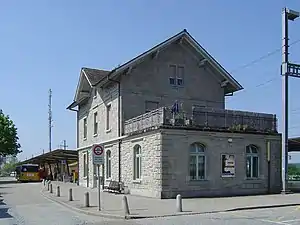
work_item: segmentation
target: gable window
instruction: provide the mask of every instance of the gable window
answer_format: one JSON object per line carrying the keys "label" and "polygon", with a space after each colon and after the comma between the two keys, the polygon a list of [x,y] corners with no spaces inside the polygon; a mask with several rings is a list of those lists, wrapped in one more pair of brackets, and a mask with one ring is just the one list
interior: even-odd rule
{"label": "gable window", "polygon": [[133,174],[133,178],[134,180],[138,180],[141,179],[141,146],[139,145],[135,145],[133,151],[134,149],[133,162],[134,162],[133,169],[134,173]]}
{"label": "gable window", "polygon": [[107,131],[110,130],[110,121],[111,117],[110,119],[111,109],[111,105],[107,105],[106,110],[106,129]]}
{"label": "gable window", "polygon": [[175,65],[171,65],[169,66],[170,68],[170,74],[169,81],[170,85],[177,86],[183,86],[184,82],[184,68],[183,66]]}
{"label": "gable window", "polygon": [[259,162],[258,147],[257,147],[254,145],[248,145],[246,148],[246,174],[247,178],[258,178],[259,174]]}
{"label": "gable window", "polygon": [[83,138],[86,139],[87,139],[87,118],[84,118],[83,121]]}
{"label": "gable window", "polygon": [[151,101],[146,101],[145,104],[145,113],[147,113],[158,108],[159,104],[159,102]]}
{"label": "gable window", "polygon": [[111,177],[111,152],[112,151],[108,150],[106,152],[106,179],[110,179]]}
{"label": "gable window", "polygon": [[97,135],[98,131],[98,121],[97,117],[98,113],[96,111],[94,114],[94,135]]}
{"label": "gable window", "polygon": [[199,143],[195,143],[191,145],[190,148],[189,155],[190,153],[189,160],[189,172],[190,180],[201,180],[205,179],[205,175],[206,171],[205,172],[206,167],[205,150],[205,146]]}

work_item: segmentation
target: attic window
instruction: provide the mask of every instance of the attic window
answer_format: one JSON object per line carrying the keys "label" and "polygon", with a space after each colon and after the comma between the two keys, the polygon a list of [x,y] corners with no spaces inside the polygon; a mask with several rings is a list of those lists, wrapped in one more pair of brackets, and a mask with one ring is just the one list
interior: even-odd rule
{"label": "attic window", "polygon": [[170,85],[175,86],[182,87],[184,84],[184,68],[183,66],[175,65],[171,65],[169,66],[170,70],[170,74],[169,81]]}

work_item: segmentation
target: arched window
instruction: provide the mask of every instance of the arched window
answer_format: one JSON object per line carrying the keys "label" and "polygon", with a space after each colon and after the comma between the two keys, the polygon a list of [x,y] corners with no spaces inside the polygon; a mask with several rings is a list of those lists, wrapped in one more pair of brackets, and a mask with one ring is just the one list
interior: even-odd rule
{"label": "arched window", "polygon": [[134,180],[138,180],[141,179],[141,146],[139,145],[135,145],[133,151],[134,151],[133,154],[134,157],[133,158],[134,166],[133,164],[133,169],[134,173],[133,174],[133,178]]}
{"label": "arched window", "polygon": [[108,150],[106,152],[106,179],[112,178],[111,177],[111,152],[112,151]]}
{"label": "arched window", "polygon": [[206,171],[205,172],[206,167],[205,152],[205,147],[203,144],[197,143],[195,143],[190,146],[189,157],[189,172],[190,180],[200,180],[205,179],[205,175]]}
{"label": "arched window", "polygon": [[246,147],[246,174],[247,178],[258,178],[259,174],[259,162],[258,147],[254,145],[249,145],[247,146]]}

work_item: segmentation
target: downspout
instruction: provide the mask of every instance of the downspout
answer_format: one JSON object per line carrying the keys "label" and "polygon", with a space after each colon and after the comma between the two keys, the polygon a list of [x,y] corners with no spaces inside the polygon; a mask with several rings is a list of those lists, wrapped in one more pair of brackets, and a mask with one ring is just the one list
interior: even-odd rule
{"label": "downspout", "polygon": [[[78,110],[74,109],[70,109],[72,108],[68,109],[71,111],[75,111],[77,116],[76,115],[77,119],[76,124],[77,125],[77,129],[76,133],[77,139],[76,144],[77,150],[79,147],[79,108]],[[78,160],[76,161],[78,161],[77,165],[78,177],[79,178],[79,157]],[[77,185],[79,185],[79,180],[78,178],[77,181]]]}
{"label": "downspout", "polygon": [[[121,110],[120,112],[121,105],[120,101],[121,95],[120,81],[110,79],[108,75],[107,78],[110,81],[114,82],[118,84],[118,136],[120,139],[121,135]],[[121,182],[121,141],[119,138],[118,143],[118,168],[119,166],[118,175],[118,181]]]}

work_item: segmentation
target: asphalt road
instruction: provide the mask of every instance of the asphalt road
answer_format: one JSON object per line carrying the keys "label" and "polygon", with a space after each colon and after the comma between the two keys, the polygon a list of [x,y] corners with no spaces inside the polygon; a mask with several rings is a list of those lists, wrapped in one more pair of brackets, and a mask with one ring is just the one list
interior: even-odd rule
{"label": "asphalt road", "polygon": [[41,183],[15,184],[1,184],[0,180],[0,225],[82,225],[154,225],[230,225],[254,225],[274,225],[278,224],[285,225],[293,225],[300,224],[300,207],[290,207],[256,210],[220,213],[188,216],[180,216],[161,218],[137,220],[131,220],[127,221],[106,219],[98,217],[79,214],[46,199],[40,195]]}

